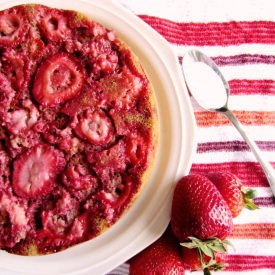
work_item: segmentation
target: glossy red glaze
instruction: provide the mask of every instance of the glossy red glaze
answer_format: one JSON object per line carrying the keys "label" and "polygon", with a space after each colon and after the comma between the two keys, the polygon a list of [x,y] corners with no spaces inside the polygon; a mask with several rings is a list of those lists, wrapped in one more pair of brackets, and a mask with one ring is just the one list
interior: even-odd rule
{"label": "glossy red glaze", "polygon": [[0,12],[0,202],[0,248],[16,254],[24,254],[31,243],[35,245],[41,254],[56,252],[76,244],[90,239],[100,233],[99,223],[110,226],[121,217],[124,210],[128,208],[142,183],[143,172],[148,168],[148,157],[153,150],[152,127],[152,112],[147,79],[141,71],[136,68],[131,52],[121,44],[114,32],[74,12],[54,9],[39,5],[22,5]]}

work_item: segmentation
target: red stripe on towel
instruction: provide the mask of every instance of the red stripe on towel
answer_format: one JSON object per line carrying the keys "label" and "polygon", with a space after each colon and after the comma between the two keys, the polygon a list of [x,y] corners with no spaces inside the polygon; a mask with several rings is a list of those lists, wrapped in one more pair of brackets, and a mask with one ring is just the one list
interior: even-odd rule
{"label": "red stripe on towel", "polygon": [[225,255],[225,270],[238,271],[252,270],[261,269],[270,269],[275,268],[275,256],[264,256],[244,255]]}
{"label": "red stripe on towel", "polygon": [[[233,112],[243,125],[270,125],[274,126],[275,124],[275,112],[245,111],[233,111]],[[223,115],[219,113],[209,112],[195,112],[195,115],[197,123],[199,127],[209,127],[218,126],[229,125],[231,124],[229,120]]]}
{"label": "red stripe on towel", "polygon": [[250,239],[275,239],[275,224],[269,223],[258,223],[260,224],[255,223],[251,223],[249,224],[235,224],[232,232],[229,238]]}
{"label": "red stripe on towel", "polygon": [[[226,141],[224,142],[211,142],[199,143],[197,146],[197,153],[213,152],[220,151],[227,151],[225,152],[234,151],[246,151],[250,150],[249,147],[246,142],[242,141]],[[275,141],[258,141],[256,142],[260,149],[266,151],[275,151]]]}
{"label": "red stripe on towel", "polygon": [[240,54],[242,55],[226,56],[219,56],[211,58],[220,66],[229,65],[235,65],[254,64],[275,64],[275,56],[273,55],[247,54]]}
{"label": "red stripe on towel", "polygon": [[270,44],[275,43],[275,22],[267,21],[243,21],[237,22],[233,21],[229,22],[220,22],[198,23],[188,22],[190,23],[180,22],[176,22],[166,19],[153,16],[144,15],[140,15],[141,20],[142,19],[152,27],[170,42],[175,44],[204,46],[205,45],[219,45],[223,46],[230,45],[236,45],[246,43],[261,43]]}
{"label": "red stripe on towel", "polygon": [[275,81],[270,79],[262,80],[254,80],[240,79],[237,79],[229,81],[230,90],[230,94],[235,95],[254,95],[252,94],[261,95],[275,95]]}

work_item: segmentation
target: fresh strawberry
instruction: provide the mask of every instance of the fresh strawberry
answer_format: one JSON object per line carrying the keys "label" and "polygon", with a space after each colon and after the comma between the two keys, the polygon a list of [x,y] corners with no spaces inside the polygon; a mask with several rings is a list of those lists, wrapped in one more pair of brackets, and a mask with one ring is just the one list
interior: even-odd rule
{"label": "fresh strawberry", "polygon": [[163,275],[184,275],[185,269],[180,256],[180,252],[178,244],[169,227],[166,231],[159,239],[144,250],[135,256],[130,260],[130,275],[146,275],[150,274]]}
{"label": "fresh strawberry", "polygon": [[237,217],[241,212],[244,206],[245,207],[251,210],[254,210],[258,208],[253,202],[253,200],[255,197],[255,191],[251,189],[246,189],[243,185],[239,178],[235,175],[231,173],[227,172],[228,173],[224,172],[220,173],[213,173],[206,175],[215,185],[222,195],[224,199],[228,205],[231,211],[233,217]]}
{"label": "fresh strawberry", "polygon": [[172,204],[171,222],[173,231],[180,242],[184,242],[190,237],[194,236],[202,240],[204,240],[215,237],[223,240],[230,234],[233,226],[232,215],[228,206],[220,193],[213,183],[206,177],[201,175],[200,175],[188,175],[179,180],[174,190],[174,194]]}
{"label": "fresh strawberry", "polygon": [[92,144],[97,145],[103,145],[108,143],[113,140],[114,136],[114,129],[112,121],[107,115],[106,113],[100,110],[93,112],[89,110],[86,110],[79,115],[79,121],[75,129],[76,134],[81,138],[88,141]]}
{"label": "fresh strawberry", "polygon": [[46,195],[51,192],[55,185],[56,177],[57,175],[64,166],[65,161],[62,153],[53,147],[46,145],[37,145],[16,158],[13,165],[13,187],[16,194],[21,197],[28,198],[38,198]]}
{"label": "fresh strawberry", "polygon": [[211,239],[204,241],[198,239],[193,237],[189,237],[191,241],[187,242],[181,243],[182,247],[182,259],[187,268],[193,271],[198,270],[203,270],[205,274],[210,274],[210,269],[215,271],[219,270],[223,268],[224,256],[227,252],[226,248],[226,244],[231,244],[227,241],[222,241],[218,239]]}
{"label": "fresh strawberry", "polygon": [[77,63],[72,57],[68,55],[63,53],[59,53],[47,59],[40,67],[37,72],[35,77],[33,91],[33,95],[40,104],[44,106],[53,106],[64,102],[72,98],[77,95],[80,91],[82,86],[83,80],[83,76]]}

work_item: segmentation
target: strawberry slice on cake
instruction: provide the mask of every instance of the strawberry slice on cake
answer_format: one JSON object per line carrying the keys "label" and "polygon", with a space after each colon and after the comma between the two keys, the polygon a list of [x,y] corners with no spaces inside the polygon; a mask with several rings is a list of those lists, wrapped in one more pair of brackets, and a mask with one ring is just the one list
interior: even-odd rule
{"label": "strawberry slice on cake", "polygon": [[37,71],[34,82],[33,95],[38,102],[43,106],[53,106],[64,102],[72,98],[78,94],[82,86],[83,80],[83,76],[80,70],[78,63],[70,56],[64,53],[58,53],[45,60]]}
{"label": "strawberry slice on cake", "polygon": [[62,153],[53,147],[46,145],[37,145],[21,155],[15,159],[13,166],[13,187],[17,195],[24,198],[37,198],[42,197],[50,193],[55,186],[56,176],[60,169],[64,168],[65,161]]}

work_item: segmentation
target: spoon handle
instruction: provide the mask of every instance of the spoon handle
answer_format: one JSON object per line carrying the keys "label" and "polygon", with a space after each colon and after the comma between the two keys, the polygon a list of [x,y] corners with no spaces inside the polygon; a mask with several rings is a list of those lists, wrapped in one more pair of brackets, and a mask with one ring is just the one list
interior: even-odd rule
{"label": "spoon handle", "polygon": [[231,122],[236,128],[247,143],[254,154],[256,158],[261,165],[264,171],[271,188],[274,196],[275,196],[275,171],[271,165],[263,156],[259,148],[255,142],[248,137],[242,125],[237,119],[231,111],[227,109],[226,111],[222,112]]}

